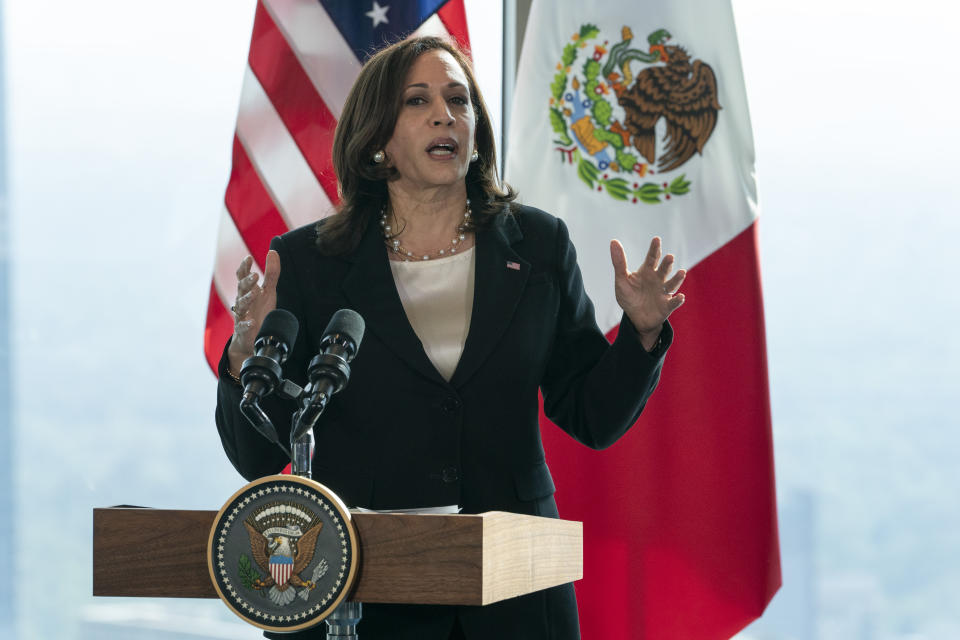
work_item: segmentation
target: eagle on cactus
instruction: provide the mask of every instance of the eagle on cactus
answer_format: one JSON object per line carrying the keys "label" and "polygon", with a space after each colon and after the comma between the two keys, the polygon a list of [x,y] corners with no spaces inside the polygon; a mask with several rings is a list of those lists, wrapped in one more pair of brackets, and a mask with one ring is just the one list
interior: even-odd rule
{"label": "eagle on cactus", "polygon": [[[684,174],[657,179],[652,177],[654,173],[666,174],[682,166],[696,153],[701,154],[715,128],[720,110],[716,75],[708,63],[692,58],[685,48],[670,44],[671,33],[663,28],[651,32],[647,39],[647,47],[635,48],[632,30],[627,25],[622,28],[620,41],[612,45],[603,39],[596,24],[584,24],[564,47],[550,85],[549,108],[550,125],[555,135],[552,141],[563,162],[576,166],[579,179],[594,191],[604,191],[615,199],[634,203],[657,204],[690,193],[691,183]],[[656,130],[662,118],[665,125],[663,140],[658,142]],[[632,66],[638,62],[644,65],[638,72]]]}
{"label": "eagle on cactus", "polygon": [[[617,92],[618,102],[625,111],[624,127],[631,134],[634,147],[651,165],[656,162],[658,171],[665,172],[681,166],[696,152],[701,153],[716,124],[718,112],[721,108],[718,101],[716,77],[711,67],[700,60],[692,60],[686,50],[679,46],[665,44],[671,34],[661,28],[647,37],[651,48],[645,53],[629,49],[630,38],[626,38],[612,48],[605,70],[616,67],[622,70],[626,79],[630,76],[629,62],[637,58],[645,62],[661,62],[665,64],[648,66],[638,73],[632,85],[627,88],[621,83]],[[665,151],[657,163],[656,154],[655,126],[662,117],[666,122]]]}

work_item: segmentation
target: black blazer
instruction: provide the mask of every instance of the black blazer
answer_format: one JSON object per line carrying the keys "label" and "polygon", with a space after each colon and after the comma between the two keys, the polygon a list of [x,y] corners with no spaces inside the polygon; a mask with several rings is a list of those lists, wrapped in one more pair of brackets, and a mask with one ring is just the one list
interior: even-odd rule
{"label": "black blazer", "polygon": [[[597,449],[611,445],[633,425],[656,384],[672,331],[665,322],[659,347],[648,354],[625,315],[615,344],[609,344],[595,322],[593,306],[584,292],[574,250],[563,221],[536,209],[520,206],[514,214],[500,214],[490,227],[477,230],[475,290],[471,322],[462,357],[449,383],[436,371],[406,318],[394,281],[379,228],[372,224],[353,253],[338,257],[321,256],[315,248],[316,224],[303,227],[273,239],[271,246],[281,257],[277,305],[293,312],[301,322],[297,342],[284,368],[286,377],[303,384],[307,362],[318,353],[320,336],[335,310],[352,307],[366,320],[366,333],[354,362],[348,387],[332,399],[316,430],[313,477],[339,494],[348,505],[382,509],[458,504],[468,513],[500,510],[557,518],[553,481],[544,458],[538,416],[538,391],[542,391],[546,415],[578,441]],[[482,608],[366,606],[359,631],[369,640],[376,637],[381,619],[385,637],[447,638],[456,616],[468,637],[569,638],[579,637],[572,585]],[[290,460],[251,428],[239,412],[240,387],[226,375],[226,348],[220,363],[216,421],[226,454],[247,480],[278,472]],[[261,403],[287,442],[293,404],[270,396]]]}

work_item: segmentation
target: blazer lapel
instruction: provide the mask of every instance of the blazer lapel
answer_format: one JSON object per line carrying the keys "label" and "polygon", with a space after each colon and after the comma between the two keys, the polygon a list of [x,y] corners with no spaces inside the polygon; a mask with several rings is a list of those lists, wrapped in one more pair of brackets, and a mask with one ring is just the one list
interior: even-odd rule
{"label": "blazer lapel", "polygon": [[463,386],[493,350],[495,346],[508,327],[521,296],[530,271],[530,264],[519,256],[513,249],[511,245],[523,237],[516,221],[511,215],[499,216],[491,226],[477,231],[476,246],[476,263],[473,306],[469,332],[461,358],[450,382],[453,387]]}
{"label": "blazer lapel", "polygon": [[379,232],[379,227],[371,222],[355,253],[345,258],[353,263],[342,283],[344,294],[356,311],[365,319],[366,331],[375,335],[402,360],[427,378],[445,384],[446,382],[429,360],[418,337],[409,323],[397,290],[390,267],[386,249]]}

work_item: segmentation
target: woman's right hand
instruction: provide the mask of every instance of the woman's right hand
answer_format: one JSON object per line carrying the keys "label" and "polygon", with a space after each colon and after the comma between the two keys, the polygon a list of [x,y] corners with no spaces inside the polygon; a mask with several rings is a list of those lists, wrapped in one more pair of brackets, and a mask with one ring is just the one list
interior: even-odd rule
{"label": "woman's right hand", "polygon": [[269,312],[276,308],[276,287],[281,268],[279,254],[271,249],[267,254],[262,286],[258,284],[259,274],[251,271],[253,260],[252,256],[247,256],[241,263],[236,272],[238,280],[238,294],[233,308],[234,320],[234,332],[228,352],[231,373],[239,375],[244,360],[254,354],[254,344],[264,319]]}

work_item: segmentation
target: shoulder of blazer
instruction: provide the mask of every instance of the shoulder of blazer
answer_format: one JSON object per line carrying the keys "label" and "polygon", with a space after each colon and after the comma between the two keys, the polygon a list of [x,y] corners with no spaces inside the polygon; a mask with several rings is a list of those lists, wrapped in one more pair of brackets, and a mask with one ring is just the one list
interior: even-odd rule
{"label": "shoulder of blazer", "polygon": [[558,218],[544,211],[534,207],[525,205],[519,205],[514,207],[512,212],[497,218],[512,218],[520,228],[521,233],[525,235],[528,233],[540,236],[553,236],[556,232],[559,220]]}
{"label": "shoulder of blazer", "polygon": [[[563,224],[560,219],[539,209],[528,206],[517,206],[512,213],[498,216],[496,224],[504,226],[504,235],[513,235],[512,245],[515,250],[538,269],[549,269],[557,267],[558,256],[562,254],[566,247],[559,247],[561,237],[568,240],[566,231],[560,232]],[[511,226],[516,230],[508,231]]]}
{"label": "shoulder of blazer", "polygon": [[327,218],[306,224],[288,231],[274,239],[279,241],[285,251],[298,263],[321,266],[326,269],[333,268],[337,273],[340,269],[347,268],[353,261],[356,250],[348,253],[331,255],[322,253],[317,246],[317,237],[319,228],[324,224]]}
{"label": "shoulder of blazer", "polygon": [[285,247],[292,251],[299,252],[307,249],[316,250],[317,227],[324,221],[313,222],[288,231],[281,235],[280,237]]}

